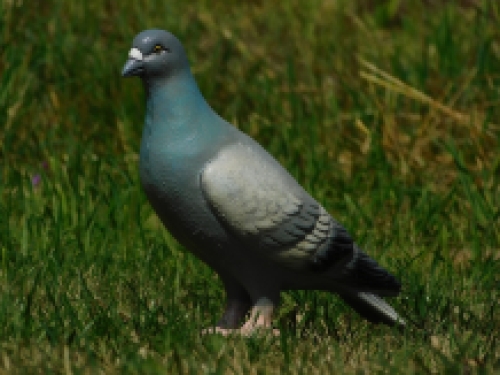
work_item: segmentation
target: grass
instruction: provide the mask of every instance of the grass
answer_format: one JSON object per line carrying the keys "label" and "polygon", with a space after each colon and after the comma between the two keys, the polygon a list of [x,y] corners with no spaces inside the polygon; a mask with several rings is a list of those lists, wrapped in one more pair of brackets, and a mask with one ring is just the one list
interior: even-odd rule
{"label": "grass", "polygon": [[[382,2],[309,0],[228,2],[194,1],[181,5],[163,1],[81,2],[46,1],[34,7],[31,2],[7,0],[0,3],[0,331],[0,373],[133,373],[252,374],[495,373],[500,371],[499,316],[500,255],[500,55],[499,32],[500,8],[495,1],[386,1]],[[404,282],[402,296],[390,301],[412,324],[405,333],[367,324],[331,294],[301,291],[285,293],[277,321],[282,333],[280,338],[228,338],[198,335],[201,328],[214,323],[223,309],[223,290],[215,273],[182,249],[160,225],[139,186],[137,160],[144,110],[142,87],[137,80],[122,80],[119,74],[135,33],[151,26],[170,29],[184,42],[200,87],[209,102],[223,116],[263,144],[353,234],[359,244]]]}

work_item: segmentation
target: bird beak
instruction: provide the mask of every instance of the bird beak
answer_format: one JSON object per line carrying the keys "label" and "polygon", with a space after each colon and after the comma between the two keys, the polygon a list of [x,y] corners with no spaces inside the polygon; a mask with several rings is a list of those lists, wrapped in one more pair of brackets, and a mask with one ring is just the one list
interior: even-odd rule
{"label": "bird beak", "polygon": [[125,64],[122,71],[122,77],[140,76],[144,71],[143,62],[139,60],[132,59],[128,59]]}
{"label": "bird beak", "polygon": [[123,68],[122,72],[122,76],[124,77],[139,76],[143,74],[144,70],[143,57],[141,52],[136,48],[132,48],[129,53],[129,58],[126,62]]}

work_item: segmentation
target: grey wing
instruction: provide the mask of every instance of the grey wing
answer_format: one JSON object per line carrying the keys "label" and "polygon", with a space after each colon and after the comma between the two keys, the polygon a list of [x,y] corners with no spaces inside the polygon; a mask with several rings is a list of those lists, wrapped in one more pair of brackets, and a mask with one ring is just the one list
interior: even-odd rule
{"label": "grey wing", "polygon": [[201,176],[201,187],[209,205],[220,221],[236,236],[251,247],[256,247],[263,254],[287,266],[295,269],[309,267],[319,270],[324,269],[342,260],[351,259],[354,251],[351,237],[317,202],[306,193],[288,173],[262,149],[242,144],[233,144],[223,149],[204,169]]}

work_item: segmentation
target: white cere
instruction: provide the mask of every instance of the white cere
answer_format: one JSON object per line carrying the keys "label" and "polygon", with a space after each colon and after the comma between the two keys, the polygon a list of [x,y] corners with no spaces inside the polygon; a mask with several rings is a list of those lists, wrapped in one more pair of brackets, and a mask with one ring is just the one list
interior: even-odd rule
{"label": "white cere", "polygon": [[129,57],[134,59],[137,60],[143,60],[143,56],[141,52],[136,48],[132,48],[129,53]]}

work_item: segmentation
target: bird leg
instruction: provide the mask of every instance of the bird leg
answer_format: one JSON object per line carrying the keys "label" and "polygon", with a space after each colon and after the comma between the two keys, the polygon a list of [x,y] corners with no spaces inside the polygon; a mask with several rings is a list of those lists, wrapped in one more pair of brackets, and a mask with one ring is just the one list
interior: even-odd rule
{"label": "bird leg", "polygon": [[[275,299],[262,296],[268,294],[269,290],[265,293],[258,290],[253,291],[252,295],[236,280],[230,276],[219,274],[225,288],[227,301],[225,309],[222,316],[215,327],[204,329],[201,334],[219,333],[225,336],[236,334],[244,336],[249,336],[257,331],[265,329],[272,329],[271,325],[274,308],[279,300],[279,291],[274,293]],[[241,323],[249,311],[250,309],[250,317],[241,327]],[[279,330],[273,330],[274,335],[279,335]]]}
{"label": "bird leg", "polygon": [[267,330],[272,330],[273,335],[277,336],[280,334],[278,329],[272,329],[272,319],[275,305],[268,299],[264,297],[259,299],[256,304],[252,307],[250,317],[240,329],[240,334],[244,336],[250,336],[260,331]]}
{"label": "bird leg", "polygon": [[252,306],[252,302],[250,296],[242,286],[233,279],[227,276],[221,277],[225,287],[227,302],[223,315],[217,323],[215,328],[208,328],[203,330],[201,334],[218,333],[225,335],[227,335],[237,330],[241,323]]}
{"label": "bird leg", "polygon": [[[261,298],[254,305],[251,310],[249,319],[245,322],[241,328],[235,328],[234,326],[226,323],[237,323],[233,318],[239,318],[242,311],[242,301],[230,301],[226,310],[223,316],[215,329],[207,329],[202,333],[218,333],[226,336],[236,334],[247,337],[260,332],[264,332],[268,330],[272,330],[273,335],[278,336],[280,331],[276,329],[272,329],[272,318],[274,309],[274,305],[268,298]],[[226,324],[222,326],[221,322]]]}
{"label": "bird leg", "polygon": [[249,298],[247,299],[234,299],[228,300],[225,310],[222,316],[218,322],[217,327],[224,329],[233,329],[238,328],[251,306],[251,302]]}

